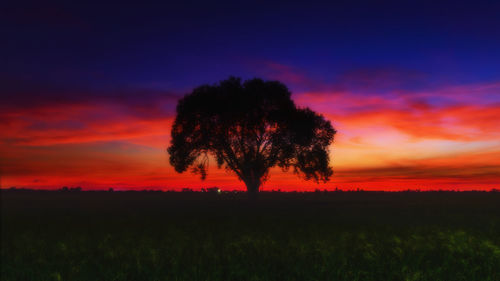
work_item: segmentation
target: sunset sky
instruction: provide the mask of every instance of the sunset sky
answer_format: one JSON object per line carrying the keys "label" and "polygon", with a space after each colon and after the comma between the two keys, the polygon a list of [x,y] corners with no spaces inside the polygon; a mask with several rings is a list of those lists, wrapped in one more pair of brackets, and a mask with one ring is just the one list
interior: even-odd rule
{"label": "sunset sky", "polygon": [[224,189],[244,189],[244,184],[212,163],[206,181],[189,173],[177,174],[168,163],[167,148],[177,100],[197,86],[226,79],[231,75],[247,79],[256,77],[281,81],[289,87],[296,104],[309,107],[329,119],[338,132],[330,153],[335,176],[326,185],[303,181],[292,174],[274,170],[262,189],[300,190],[331,189],[401,190],[406,189],[500,189],[500,1],[337,1],[327,6],[308,0],[307,5],[288,2],[265,2],[165,1],[162,6],[136,3],[132,5],[66,1],[56,4],[37,1],[33,3],[3,4],[0,10],[1,49],[0,56],[0,163],[1,187],[58,188],[65,186],[81,186],[85,189],[174,189],[218,186]]}

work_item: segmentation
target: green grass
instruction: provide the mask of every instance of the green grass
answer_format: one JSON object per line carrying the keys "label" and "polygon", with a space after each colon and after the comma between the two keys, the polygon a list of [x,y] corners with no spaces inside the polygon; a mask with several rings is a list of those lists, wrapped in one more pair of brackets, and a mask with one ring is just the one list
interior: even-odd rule
{"label": "green grass", "polygon": [[2,192],[1,280],[288,280],[500,280],[500,194],[479,192],[461,193],[372,193],[364,192],[317,194],[264,194],[259,203],[251,204],[239,195],[185,194],[174,193],[92,192]]}

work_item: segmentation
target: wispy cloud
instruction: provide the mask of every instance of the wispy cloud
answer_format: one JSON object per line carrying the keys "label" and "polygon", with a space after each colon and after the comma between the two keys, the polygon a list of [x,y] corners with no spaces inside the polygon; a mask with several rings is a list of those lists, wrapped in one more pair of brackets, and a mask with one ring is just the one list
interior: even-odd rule
{"label": "wispy cloud", "polygon": [[[448,84],[438,85],[426,82],[426,74],[389,68],[351,70],[330,79],[314,78],[304,70],[274,62],[259,63],[263,78],[279,80],[290,86],[297,105],[310,107],[332,121],[338,132],[335,144],[331,147],[333,164],[336,173],[333,181],[323,187],[346,187],[354,185],[370,188],[409,188],[422,186],[449,187],[453,186],[490,188],[500,179],[500,133],[497,120],[500,115],[500,81],[471,84]],[[120,183],[131,188],[143,186],[197,187],[202,183],[188,174],[177,175],[169,165],[165,149],[169,141],[169,132],[175,113],[175,106],[180,95],[170,91],[141,88],[86,89],[10,80],[2,85],[6,100],[0,107],[0,137],[4,183],[53,186],[61,182],[81,183],[84,176],[88,185],[100,186]],[[292,175],[273,170],[270,181],[265,185],[284,188],[319,187],[311,183],[300,180]],[[232,175],[211,167],[208,181],[202,184],[244,188]]]}

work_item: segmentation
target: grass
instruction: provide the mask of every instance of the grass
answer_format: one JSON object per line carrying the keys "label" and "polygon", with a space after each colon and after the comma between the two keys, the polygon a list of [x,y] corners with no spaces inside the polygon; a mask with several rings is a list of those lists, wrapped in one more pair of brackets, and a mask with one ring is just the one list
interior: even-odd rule
{"label": "grass", "polygon": [[278,194],[262,194],[259,203],[249,203],[239,194],[166,193],[148,192],[74,192],[2,191],[1,280],[289,280],[500,280],[500,194],[491,192],[422,192],[392,193],[350,192]]}

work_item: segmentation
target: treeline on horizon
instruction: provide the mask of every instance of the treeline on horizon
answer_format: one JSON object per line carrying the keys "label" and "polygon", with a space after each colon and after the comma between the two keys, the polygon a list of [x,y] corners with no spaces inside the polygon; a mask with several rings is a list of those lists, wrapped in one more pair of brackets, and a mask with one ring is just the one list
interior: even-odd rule
{"label": "treeline on horizon", "polygon": [[[183,188],[179,190],[169,189],[170,190],[152,189],[133,190],[131,189],[116,189],[111,187],[107,189],[83,189],[81,186],[71,187],[64,186],[58,189],[45,189],[23,188],[13,187],[0,189],[3,192],[7,191],[12,192],[108,192],[149,193],[197,193],[220,194],[245,194],[246,190],[223,190],[217,187],[201,188],[199,191],[191,188]],[[482,189],[472,190],[446,189],[426,189],[386,190],[365,190],[360,188],[352,189],[342,189],[336,188],[333,190],[324,189],[306,190],[303,191],[299,190],[280,190],[282,189],[263,190],[258,193],[267,194],[277,194],[281,193],[286,194],[317,194],[340,193],[437,193],[481,193],[488,192],[495,193],[500,192],[500,189],[492,188],[489,190],[480,190]]]}

